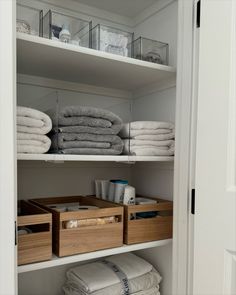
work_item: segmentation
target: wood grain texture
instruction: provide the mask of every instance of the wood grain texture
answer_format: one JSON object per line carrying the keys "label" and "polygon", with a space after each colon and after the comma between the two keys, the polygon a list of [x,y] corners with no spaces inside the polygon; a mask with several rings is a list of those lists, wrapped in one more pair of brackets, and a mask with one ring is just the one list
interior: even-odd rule
{"label": "wood grain texture", "polygon": [[[53,217],[53,252],[59,257],[105,249],[123,246],[123,207],[119,205],[92,197],[84,197],[80,196],[72,197],[60,197],[36,199],[30,200],[34,203],[51,212]],[[63,221],[86,219],[90,218],[109,217],[114,216],[118,217],[118,222],[110,224],[94,226],[87,226],[82,228],[64,229],[62,225]],[[82,205],[91,205],[99,207],[99,209],[73,212],[59,212],[47,206],[51,204],[58,204],[69,203],[78,202]]]}
{"label": "wood grain texture", "polygon": [[[173,224],[173,202],[160,199],[154,199],[159,202],[155,204],[137,205],[124,206],[124,244],[132,244],[172,238]],[[159,212],[157,217],[130,220],[130,215],[132,214],[144,212]]]}
{"label": "wood grain texture", "polygon": [[[17,226],[38,226],[38,232],[21,235],[18,236],[18,265],[30,263],[43,261],[51,259],[52,253],[52,215],[43,209],[29,202],[25,201],[20,201],[18,204],[21,210],[21,216],[17,216]],[[46,224],[46,227],[42,226]]]}
{"label": "wood grain texture", "polygon": [[52,237],[51,230],[50,232],[32,233],[33,234],[20,235],[18,238],[18,265],[26,264],[30,263],[43,261],[48,260],[50,260],[52,256]]}

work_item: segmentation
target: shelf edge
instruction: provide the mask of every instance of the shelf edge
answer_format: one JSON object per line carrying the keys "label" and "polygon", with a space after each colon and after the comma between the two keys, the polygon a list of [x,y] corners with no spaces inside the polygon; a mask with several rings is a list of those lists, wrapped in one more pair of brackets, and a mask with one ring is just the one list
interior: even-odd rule
{"label": "shelf edge", "polygon": [[167,240],[163,240],[157,241],[144,243],[131,245],[124,245],[120,247],[103,250],[82,254],[64,257],[63,258],[59,258],[55,256],[53,256],[52,260],[43,262],[34,263],[26,265],[18,266],[18,272],[19,274],[54,267],[68,264],[73,263],[80,262],[88,260],[100,258],[112,255],[125,253],[135,251],[153,248],[163,246],[168,244],[171,243],[172,239],[165,239]]}

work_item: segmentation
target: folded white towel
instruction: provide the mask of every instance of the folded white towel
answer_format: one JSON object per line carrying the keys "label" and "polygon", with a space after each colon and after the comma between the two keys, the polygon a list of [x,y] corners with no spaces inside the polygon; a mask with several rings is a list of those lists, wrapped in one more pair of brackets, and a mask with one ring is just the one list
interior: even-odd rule
{"label": "folded white towel", "polygon": [[[67,272],[67,277],[69,281],[73,281],[77,286],[77,288],[82,290],[87,293],[91,293],[114,285],[119,284],[120,286],[120,281],[118,277],[113,270],[106,265],[101,262],[95,262],[73,268]],[[113,263],[124,272],[128,280],[131,280],[151,272],[153,268],[151,264],[144,260],[131,253],[127,253],[125,254],[117,255],[106,258],[106,261],[109,261]]]}
{"label": "folded white towel", "polygon": [[132,122],[124,124],[123,125],[122,130],[121,130],[119,135],[123,138],[127,138],[131,137],[131,138],[138,135],[146,135],[144,134],[150,135],[154,134],[155,135],[161,134],[174,133],[174,126],[173,124],[169,122],[151,121],[134,121],[136,122]]}
{"label": "folded white towel", "polygon": [[162,148],[156,147],[131,147],[130,149],[130,153],[131,155],[144,156],[173,156],[174,154],[174,147],[171,147],[166,150],[161,147]]}
{"label": "folded white towel", "polygon": [[36,134],[24,133],[19,133],[18,131],[17,136],[17,152],[20,153],[21,153],[42,154],[47,152],[49,149],[51,145],[51,140],[45,135]]}
{"label": "folded white towel", "polygon": [[168,148],[174,145],[174,140],[148,140],[130,139],[126,139],[122,141],[124,141],[124,145],[127,146],[136,147],[134,146],[141,147],[147,146],[150,147],[164,147]]}
{"label": "folded white towel", "polygon": [[162,141],[174,139],[174,133],[169,133],[167,134],[151,135],[138,135],[133,137],[132,139],[139,140],[145,140],[158,141]]}
{"label": "folded white towel", "polygon": [[36,134],[47,134],[52,128],[52,122],[49,116],[42,112],[31,108],[24,107],[18,106],[17,109],[17,130],[18,132],[22,132]]}

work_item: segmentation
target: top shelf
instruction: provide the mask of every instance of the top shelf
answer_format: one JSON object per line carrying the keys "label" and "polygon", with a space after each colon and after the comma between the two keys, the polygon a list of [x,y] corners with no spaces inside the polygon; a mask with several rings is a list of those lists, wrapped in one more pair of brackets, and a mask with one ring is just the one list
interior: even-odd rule
{"label": "top shelf", "polygon": [[101,87],[119,89],[129,91],[135,91],[138,89],[146,88],[150,85],[157,84],[161,87],[162,84],[166,84],[167,80],[174,81],[176,74],[175,68],[168,66],[151,63],[127,57],[124,57],[87,48],[77,46],[35,36],[19,33],[17,35],[17,69],[18,73],[49,78],[53,79],[93,85]]}

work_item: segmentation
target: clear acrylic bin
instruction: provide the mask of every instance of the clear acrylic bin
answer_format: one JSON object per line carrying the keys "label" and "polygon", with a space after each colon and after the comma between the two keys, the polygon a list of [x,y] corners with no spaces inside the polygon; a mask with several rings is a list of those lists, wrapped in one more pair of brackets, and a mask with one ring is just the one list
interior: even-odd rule
{"label": "clear acrylic bin", "polygon": [[92,29],[91,37],[92,39],[92,48],[98,50],[118,55],[122,56],[131,57],[131,49],[129,45],[133,40],[133,33],[123,31],[118,29],[103,25],[99,24]]}
{"label": "clear acrylic bin", "polygon": [[133,54],[133,58],[142,60],[159,64],[168,65],[169,51],[169,45],[166,43],[161,42],[154,40],[141,37],[139,37],[139,38],[133,41],[133,47],[132,45]]}
{"label": "clear acrylic bin", "polygon": [[90,46],[90,31],[93,23],[75,17],[49,10],[43,18],[43,37],[55,40],[62,42],[76,45],[89,48]]}
{"label": "clear acrylic bin", "polygon": [[16,10],[17,16],[16,27],[16,31],[20,33],[24,33],[38,36],[42,36],[42,29],[43,21],[42,19],[43,15],[43,11],[38,9],[32,8],[24,5],[18,4],[17,5],[17,12]]}

